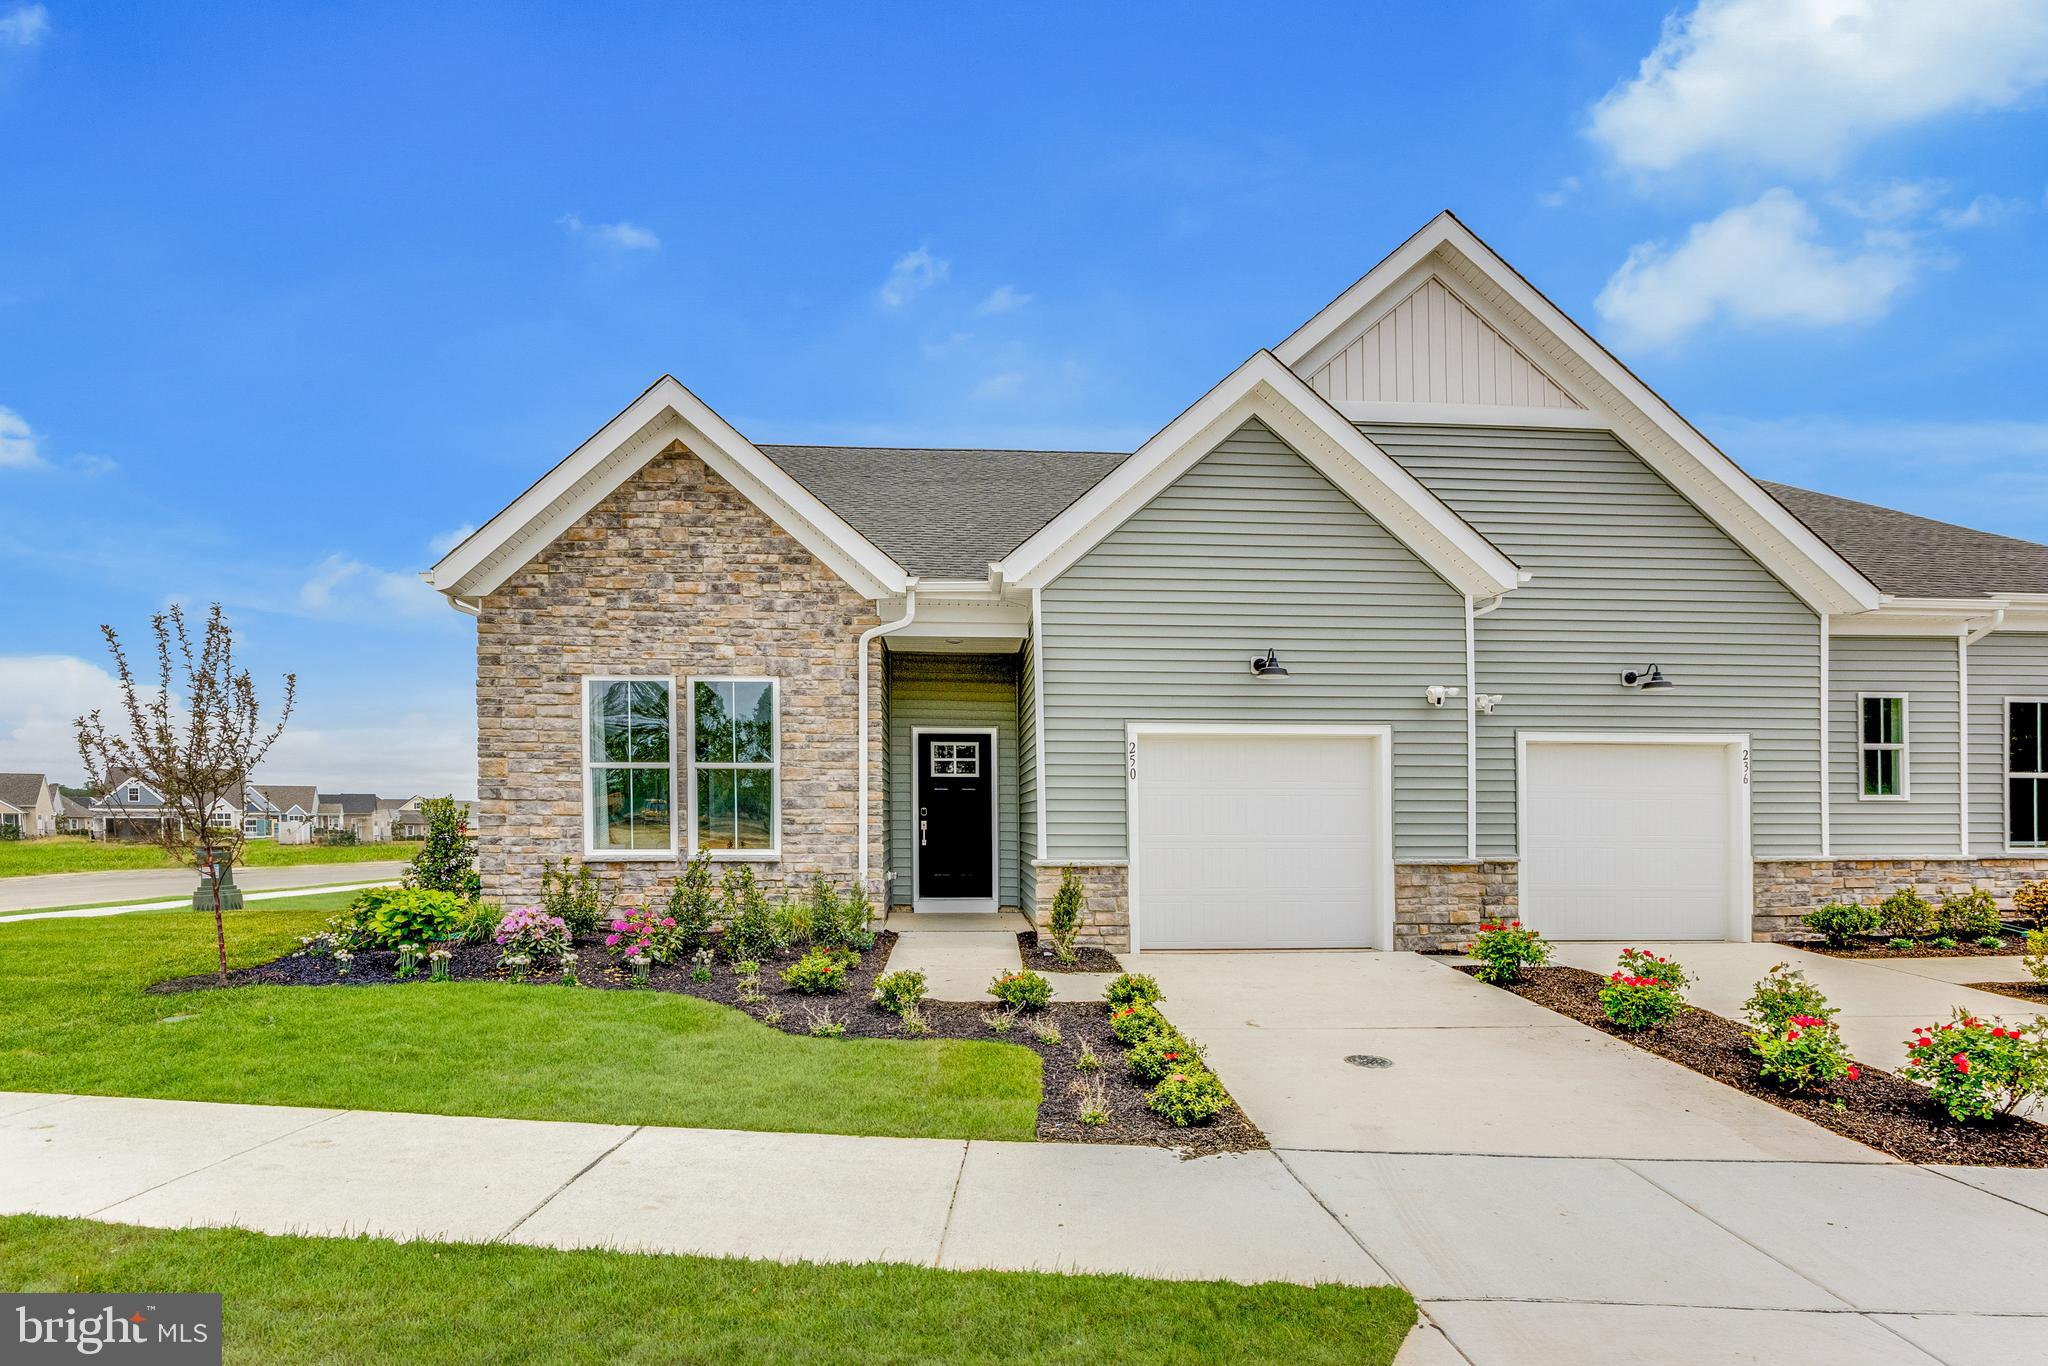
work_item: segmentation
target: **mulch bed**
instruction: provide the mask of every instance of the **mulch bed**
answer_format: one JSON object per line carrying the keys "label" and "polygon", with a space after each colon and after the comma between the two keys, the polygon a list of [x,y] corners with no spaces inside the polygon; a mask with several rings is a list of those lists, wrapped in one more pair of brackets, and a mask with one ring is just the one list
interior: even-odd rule
{"label": "mulch bed", "polygon": [[[1206,1125],[1176,1128],[1146,1108],[1147,1088],[1132,1079],[1122,1061],[1124,1050],[1109,1033],[1107,1008],[1099,1002],[1054,1002],[1044,1011],[1016,1016],[1005,1034],[993,1033],[983,1018],[997,1010],[993,1000],[986,1004],[925,1001],[920,1008],[931,1028],[925,1038],[1000,1042],[1030,1048],[1043,1058],[1043,1090],[1035,1129],[1040,1140],[1171,1147],[1189,1156],[1266,1148],[1268,1140],[1234,1107]],[[807,997],[782,983],[779,971],[801,955],[792,951],[761,963],[760,1004],[743,1002],[732,967],[722,959],[713,964],[709,982],[691,981],[689,964],[650,967],[648,989],[689,995],[737,1009],[789,1034],[806,1035],[814,1015],[827,1010],[845,1026],[845,1037],[905,1039],[898,1019],[871,1003],[873,981],[885,968],[897,935],[885,930],[849,974],[843,993]],[[334,960],[295,952],[271,962],[230,971],[229,986],[383,987],[412,988],[431,985],[424,960],[416,978],[397,979],[395,951],[358,951],[346,977],[336,977]],[[597,940],[577,941],[579,986],[599,990],[635,990],[630,968],[619,965]],[[500,968],[495,944],[451,945],[450,974],[454,980],[510,981]],[[1081,1125],[1072,1082],[1100,1079],[1111,1119],[1099,1128]],[[155,983],[148,992],[170,994],[216,987],[219,978],[208,974]],[[1086,1075],[1073,1066],[1085,1041],[1103,1065]],[[532,974],[523,986],[560,989],[558,972]],[[1062,1038],[1056,1045],[1040,1041],[1032,1029],[1053,1024]]]}
{"label": "mulch bed", "polygon": [[2007,926],[2001,932],[2001,945],[1995,948],[1979,946],[1969,940],[1963,940],[1953,949],[1938,947],[1928,941],[1918,941],[1909,949],[1895,949],[1888,946],[1886,939],[1874,936],[1862,937],[1850,948],[1830,948],[1821,937],[1789,938],[1785,942],[1794,947],[1835,957],[1867,959],[1929,958],[2011,955],[2025,952],[2025,930]]}
{"label": "mulch bed", "polygon": [[1994,993],[2029,1002],[2048,1010],[2048,983],[2003,981],[1966,984],[1971,989]]}
{"label": "mulch bed", "polygon": [[1789,1095],[1759,1080],[1745,1029],[1732,1021],[1693,1007],[1662,1027],[1632,1034],[1608,1022],[1597,999],[1604,977],[1572,967],[1543,967],[1531,971],[1523,983],[1504,988],[1598,1030],[1902,1160],[1911,1162],[2004,1167],[2048,1167],[2048,1126],[2017,1118],[1967,1125],[1950,1120],[1920,1085],[1864,1063],[1860,1079],[1806,1095]]}
{"label": "mulch bed", "polygon": [[1041,973],[1097,973],[1120,974],[1125,971],[1120,961],[1108,950],[1094,946],[1076,946],[1076,963],[1062,965],[1049,945],[1041,947],[1036,931],[1018,932],[1020,954],[1025,966]]}

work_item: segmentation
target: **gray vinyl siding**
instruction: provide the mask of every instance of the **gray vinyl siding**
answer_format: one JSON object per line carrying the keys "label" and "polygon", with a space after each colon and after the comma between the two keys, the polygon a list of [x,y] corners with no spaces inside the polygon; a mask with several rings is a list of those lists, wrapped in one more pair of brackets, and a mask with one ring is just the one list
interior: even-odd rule
{"label": "gray vinyl siding", "polygon": [[1037,737],[1034,684],[1036,639],[1027,637],[1018,656],[1017,711],[1018,761],[1017,765],[1019,857],[1016,873],[1019,893],[1018,904],[1028,914],[1034,913],[1036,877],[1032,862],[1036,855],[1036,828],[1038,796],[1036,767]]}
{"label": "gray vinyl siding", "polygon": [[[1463,685],[1464,598],[1267,427],[1253,420],[1225,440],[1042,591],[1041,652],[1049,857],[1080,862],[1126,859],[1124,728],[1127,722],[1370,723],[1392,725],[1395,857],[1408,860],[1462,859],[1466,854],[1465,725],[1461,709],[1427,707],[1422,694],[1430,684]],[[1292,676],[1263,681],[1250,675],[1249,660],[1271,646]]]}
{"label": "gray vinyl siding", "polygon": [[[1753,850],[1759,856],[1812,854],[1819,849],[1819,627],[1817,615],[1613,436],[1591,431],[1361,424],[1362,430],[1534,578],[1477,622],[1478,689],[1506,698],[1493,715],[1479,717],[1479,825],[1482,856],[1505,857],[1514,852],[1517,731],[1688,731],[1751,735]],[[1660,694],[1624,691],[1618,675],[1655,662],[1678,687]]]}
{"label": "gray vinyl siding", "polygon": [[[1902,857],[1955,854],[1959,843],[1960,722],[1957,641],[1952,638],[1887,638],[1837,637],[1831,641],[1829,749],[1832,852],[1836,855]],[[1907,721],[1906,773],[1909,801],[1862,799],[1858,694],[1905,696]]]}
{"label": "gray vinyl siding", "polygon": [[1974,855],[1999,856],[2006,851],[2006,727],[2005,702],[2008,697],[2048,697],[2048,634],[1997,632],[1969,647],[1970,724],[1970,820]]}
{"label": "gray vinyl siding", "polygon": [[871,672],[876,690],[882,739],[878,773],[872,775],[871,781],[879,782],[883,801],[883,835],[881,853],[882,898],[884,911],[894,902],[896,888],[893,876],[896,866],[894,858],[894,842],[888,834],[894,828],[895,804],[891,781],[892,772],[891,717],[890,672],[888,651],[877,642],[877,656],[871,662]]}
{"label": "gray vinyl siding", "polygon": [[913,898],[915,815],[913,728],[953,727],[997,730],[998,901],[1004,906],[1019,906],[1019,770],[1017,672],[1015,656],[929,654],[904,652],[889,655],[890,691],[888,766],[892,784],[888,795],[890,863],[896,875],[890,891],[892,904],[909,905]]}

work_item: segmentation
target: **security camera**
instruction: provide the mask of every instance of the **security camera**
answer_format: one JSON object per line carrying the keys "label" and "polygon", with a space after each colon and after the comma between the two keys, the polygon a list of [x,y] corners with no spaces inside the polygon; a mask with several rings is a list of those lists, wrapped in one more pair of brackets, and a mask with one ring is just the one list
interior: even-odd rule
{"label": "security camera", "polygon": [[1431,685],[1425,688],[1425,700],[1431,707],[1442,707],[1448,699],[1462,696],[1462,689],[1454,686]]}

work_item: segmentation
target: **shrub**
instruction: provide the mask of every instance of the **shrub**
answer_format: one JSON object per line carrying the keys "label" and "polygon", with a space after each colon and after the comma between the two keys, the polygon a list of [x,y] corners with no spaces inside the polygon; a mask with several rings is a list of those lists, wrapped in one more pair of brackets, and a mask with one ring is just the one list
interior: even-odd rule
{"label": "shrub", "polygon": [[2037,1019],[2031,1027],[2010,1028],[1985,1022],[1958,1009],[1951,1023],[1915,1029],[1902,1074],[1930,1086],[1935,1100],[1959,1123],[2011,1115],[2036,1099],[2048,1099],[2048,1022]]}
{"label": "shrub", "polygon": [[716,897],[712,887],[710,853],[704,852],[685,863],[681,874],[671,888],[667,904],[667,913],[674,923],[673,930],[679,951],[691,953],[710,944],[716,908]]}
{"label": "shrub", "polygon": [[647,956],[652,962],[666,964],[682,960],[685,955],[673,918],[652,907],[631,907],[610,921],[604,940],[606,947],[621,957]]}
{"label": "shrub", "polygon": [[1673,959],[1643,950],[1631,948],[1623,951],[1618,962],[1618,969],[1626,976],[1655,978],[1674,990],[1682,992],[1692,981],[1682,965]]}
{"label": "shrub", "polygon": [[449,892],[407,887],[370,888],[357,895],[346,914],[346,923],[351,927],[350,947],[394,948],[402,943],[437,943],[460,937],[469,905],[463,897]]}
{"label": "shrub", "polygon": [[502,962],[519,956],[529,962],[555,960],[570,948],[570,933],[563,919],[534,906],[516,908],[506,913],[493,937],[501,950]]}
{"label": "shrub", "polygon": [[993,1009],[982,1012],[980,1019],[989,1031],[998,1035],[1006,1035],[1014,1024],[1017,1012],[1013,1010]]}
{"label": "shrub", "polygon": [[1047,922],[1047,938],[1060,964],[1071,964],[1077,961],[1075,946],[1085,917],[1085,893],[1080,879],[1072,866],[1063,869],[1061,882],[1052,904]]}
{"label": "shrub", "polygon": [[420,806],[427,825],[427,834],[406,875],[407,886],[451,893],[473,900],[480,893],[480,877],[475,865],[476,841],[471,837],[464,808],[448,796],[426,799]]}
{"label": "shrub", "polygon": [[810,995],[838,992],[844,990],[847,978],[846,966],[833,955],[819,950],[811,950],[780,974],[785,985],[800,993]]}
{"label": "shrub", "polygon": [[1764,978],[1758,981],[1744,1008],[1745,1016],[1754,1031],[1762,1033],[1780,1033],[1794,1017],[1804,1016],[1830,1022],[1838,1011],[1828,1004],[1823,991],[1807,979],[1803,971],[1782,962],[1772,967]]}
{"label": "shrub", "polygon": [[1834,1022],[1818,1016],[1797,1014],[1783,1022],[1782,1027],[1751,1033],[1751,1052],[1760,1059],[1760,1077],[1795,1092],[1809,1091],[1842,1079],[1857,1080],[1861,1072],[1845,1049]]}
{"label": "shrub", "polygon": [[1206,1069],[1169,1073],[1153,1089],[1147,1097],[1147,1107],[1178,1127],[1205,1123],[1230,1106],[1231,1102],[1220,1081]]}
{"label": "shrub", "polygon": [[607,893],[595,872],[586,865],[578,865],[572,875],[570,861],[564,858],[558,867],[551,859],[543,863],[540,893],[541,908],[565,922],[572,936],[592,936],[608,918],[617,896],[617,887]]}
{"label": "shrub", "polygon": [[1873,933],[1881,927],[1882,919],[1877,909],[1852,902],[1834,901],[1806,914],[1801,920],[1804,925],[1821,933],[1829,947],[1848,948],[1856,937]]}
{"label": "shrub", "polygon": [[809,905],[812,940],[817,944],[862,952],[874,946],[874,935],[869,923],[872,916],[872,908],[864,890],[856,885],[843,897],[820,874],[813,881]]}
{"label": "shrub", "polygon": [[2002,936],[1994,934],[1977,937],[1972,943],[1981,948],[1994,949],[2003,947],[2004,943]]}
{"label": "shrub", "polygon": [[1171,1073],[1202,1067],[1202,1050],[1176,1031],[1170,1029],[1140,1040],[1125,1057],[1131,1077],[1145,1084],[1156,1083]]}
{"label": "shrub", "polygon": [[771,934],[778,948],[786,951],[806,947],[812,943],[812,913],[809,904],[803,901],[786,899],[772,907],[770,914]]}
{"label": "shrub", "polygon": [[748,864],[737,864],[727,869],[721,883],[725,927],[722,945],[725,956],[732,961],[752,960],[759,961],[770,956],[777,948],[769,904]]}
{"label": "shrub", "polygon": [[1050,1003],[1052,987],[1046,978],[1028,969],[997,974],[991,982],[987,992],[1015,1011],[1038,1011]]}
{"label": "shrub", "polygon": [[1104,990],[1103,999],[1113,1008],[1134,1005],[1152,1006],[1164,998],[1155,978],[1145,974],[1125,973],[1109,981]]}
{"label": "shrub", "polygon": [[1934,939],[1932,943],[1935,948],[1945,950],[1956,950],[1959,946],[1959,941],[1951,936],[1943,935]]}
{"label": "shrub", "polygon": [[1544,964],[1550,957],[1551,947],[1536,930],[1525,929],[1519,920],[1507,923],[1487,922],[1482,925],[1469,952],[1480,963],[1474,975],[1484,982],[1505,985],[1520,981],[1525,970]]}
{"label": "shrub", "polygon": [[929,1020],[917,1006],[913,1005],[906,1008],[899,1017],[899,1027],[907,1037],[921,1037],[930,1033],[931,1027]]}
{"label": "shrub", "polygon": [[1878,909],[1883,929],[1890,936],[1896,938],[1919,939],[1931,936],[1937,928],[1937,914],[1932,905],[1913,888],[1907,887],[1895,891],[1881,902]]}
{"label": "shrub", "polygon": [[815,1038],[838,1038],[846,1033],[846,1024],[837,1017],[829,1005],[816,1008],[806,1007],[806,1033]]}
{"label": "shrub", "polygon": [[1887,948],[1899,951],[1909,950],[1915,947],[1915,941],[1909,938],[1895,937],[1887,941]]}
{"label": "shrub", "polygon": [[1662,1025],[1684,1008],[1683,999],[1678,992],[1658,979],[1625,975],[1617,970],[1600,990],[1599,998],[1603,1011],[1610,1022],[1625,1030],[1638,1031]]}
{"label": "shrub", "polygon": [[464,903],[454,938],[463,943],[481,944],[491,942],[503,917],[502,907],[495,903],[478,901]]}
{"label": "shrub", "polygon": [[2048,929],[2028,931],[2025,942],[2026,954],[2022,959],[2022,964],[2038,983],[2048,984]]}
{"label": "shrub", "polygon": [[2001,924],[2000,912],[1995,898],[1991,892],[1981,889],[1973,889],[1967,892],[1946,894],[1943,898],[1938,913],[1939,926],[1946,934],[1956,937],[1974,937],[1997,934]]}
{"label": "shrub", "polygon": [[919,971],[906,969],[888,973],[876,979],[873,990],[873,1000],[886,1011],[900,1017],[918,1007],[927,994],[927,976]]}
{"label": "shrub", "polygon": [[2048,879],[2023,882],[2017,887],[2013,895],[2013,903],[2016,911],[2037,927],[2048,929]]}
{"label": "shrub", "polygon": [[1110,1028],[1113,1036],[1127,1048],[1155,1034],[1169,1031],[1171,1027],[1156,1007],[1148,1004],[1133,1004],[1119,1007],[1111,1011]]}
{"label": "shrub", "polygon": [[1032,1026],[1031,1032],[1035,1040],[1042,1045],[1049,1047],[1059,1047],[1063,1042],[1063,1036],[1058,1026],[1050,1021]]}

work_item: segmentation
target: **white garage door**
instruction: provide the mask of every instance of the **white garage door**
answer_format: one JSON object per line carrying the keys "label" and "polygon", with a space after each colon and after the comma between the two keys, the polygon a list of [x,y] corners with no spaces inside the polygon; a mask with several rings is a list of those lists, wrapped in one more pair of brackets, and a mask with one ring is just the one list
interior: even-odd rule
{"label": "white garage door", "polygon": [[1380,740],[1370,735],[1142,734],[1136,742],[1135,919],[1141,949],[1373,947],[1379,919],[1386,842]]}
{"label": "white garage door", "polygon": [[1520,908],[1524,922],[1558,939],[1726,939],[1736,922],[1734,871],[1744,812],[1729,745],[1715,743],[1563,743],[1528,741],[1521,792],[1523,841],[1520,868]]}

